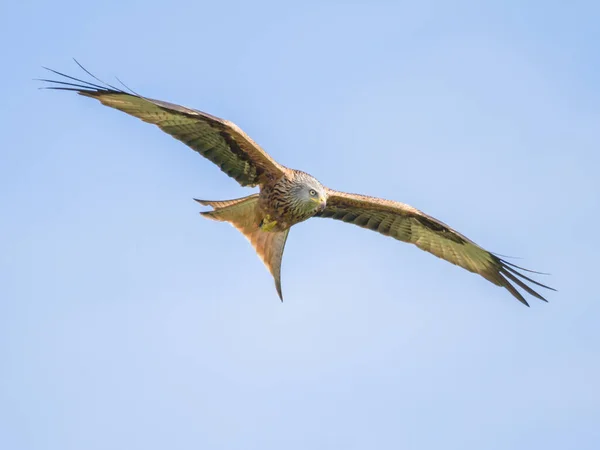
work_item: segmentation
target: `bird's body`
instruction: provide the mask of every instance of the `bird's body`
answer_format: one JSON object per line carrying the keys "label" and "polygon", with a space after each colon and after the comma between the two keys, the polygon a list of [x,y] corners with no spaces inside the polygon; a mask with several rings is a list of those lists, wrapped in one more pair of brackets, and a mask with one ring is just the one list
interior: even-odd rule
{"label": "bird's body", "polygon": [[[313,177],[303,172],[289,169],[280,177],[272,183],[266,184],[260,190],[257,214],[263,229],[270,223],[273,231],[284,231],[296,224],[311,218],[325,207],[327,195],[323,186]],[[314,196],[309,195],[312,189],[318,194]]]}
{"label": "bird's body", "polygon": [[526,270],[508,262],[482,248],[445,224],[406,204],[357,194],[349,194],[329,189],[307,173],[285,167],[275,161],[235,124],[196,110],[126,92],[97,80],[101,85],[83,81],[58,72],[51,71],[71,81],[42,80],[54,83],[53,89],[71,90],[88,97],[94,98],[106,105],[156,125],[175,138],[183,142],[214,163],[224,172],[243,186],[259,186],[259,193],[238,199],[222,201],[196,200],[202,204],[212,207],[213,211],[201,212],[203,216],[214,220],[229,222],[249,240],[273,276],[278,294],[282,298],[280,276],[281,262],[286,240],[291,227],[312,217],[330,218],[354,224],[412,244],[454,264],[480,275],[492,283],[505,288],[522,303],[528,304],[515,285],[541,300],[546,300],[523,281],[550,288],[526,276],[516,269]]}

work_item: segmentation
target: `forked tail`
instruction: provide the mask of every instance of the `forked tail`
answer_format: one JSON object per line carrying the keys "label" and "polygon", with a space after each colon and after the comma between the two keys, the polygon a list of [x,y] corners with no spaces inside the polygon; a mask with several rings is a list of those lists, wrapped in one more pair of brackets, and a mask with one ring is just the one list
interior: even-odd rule
{"label": "forked tail", "polygon": [[233,200],[219,201],[210,201],[194,199],[201,204],[213,207],[214,211],[200,212],[203,216],[213,220],[229,222],[248,239],[263,262],[273,276],[279,298],[283,301],[280,275],[282,258],[289,229],[284,231],[264,231],[259,228],[260,219],[258,215],[258,205],[259,193],[250,196]]}

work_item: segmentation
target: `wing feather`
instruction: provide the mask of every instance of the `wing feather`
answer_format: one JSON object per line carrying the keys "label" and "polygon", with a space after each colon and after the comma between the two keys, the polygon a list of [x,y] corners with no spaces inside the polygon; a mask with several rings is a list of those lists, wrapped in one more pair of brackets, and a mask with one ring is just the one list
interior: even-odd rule
{"label": "wing feather", "polygon": [[530,278],[521,273],[517,269],[533,272],[510,263],[487,251],[466,237],[442,222],[406,204],[362,195],[345,193],[328,189],[327,207],[316,217],[331,218],[360,226],[417,246],[421,249],[472,272],[479,274],[492,283],[505,288],[522,303],[528,306],[527,302],[521,293],[516,289],[515,285],[534,297],[546,301],[544,297],[527,285],[523,280],[547,289],[553,289]]}
{"label": "wing feather", "polygon": [[81,95],[97,99],[104,105],[117,109],[144,121],[158,126],[162,130],[184,143],[217,165],[221,170],[244,186],[262,185],[271,180],[281,177],[288,169],[276,162],[242,130],[235,124],[203,112],[167,102],[143,97],[134,93],[129,93],[109,85],[94,77],[101,85],[84,81],[48,68],[54,74],[61,76],[70,81],[42,80],[53,84],[48,89],[75,91]]}

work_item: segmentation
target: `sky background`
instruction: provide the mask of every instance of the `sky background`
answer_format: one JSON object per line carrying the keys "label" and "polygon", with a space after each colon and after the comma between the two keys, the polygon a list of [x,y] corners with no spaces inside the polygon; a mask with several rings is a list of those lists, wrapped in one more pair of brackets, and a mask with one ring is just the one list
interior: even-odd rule
{"label": "sky background", "polygon": [[[0,448],[13,450],[252,449],[600,449],[600,300],[598,292],[600,125],[600,2],[507,1],[217,2],[193,1],[47,2],[25,1],[0,3],[3,96],[0,118]],[[243,237],[229,225],[202,219],[193,198],[228,199],[250,194],[197,154],[150,125],[71,93],[38,90],[45,66],[85,78],[70,57],[75,57],[102,79],[118,77],[144,95],[194,107],[236,122],[282,164],[309,172],[330,187],[403,201],[434,215],[493,252],[522,257],[515,263],[553,274],[540,280],[557,288],[548,304],[532,299],[530,309],[487,281],[408,245],[340,222],[316,219],[300,224],[291,231],[282,268],[284,303],[279,302],[270,276]]]}

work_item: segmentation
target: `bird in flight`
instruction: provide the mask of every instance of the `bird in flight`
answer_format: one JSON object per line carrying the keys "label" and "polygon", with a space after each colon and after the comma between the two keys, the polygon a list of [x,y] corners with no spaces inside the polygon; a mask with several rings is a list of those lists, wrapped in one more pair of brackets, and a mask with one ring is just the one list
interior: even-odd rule
{"label": "bird in flight", "polygon": [[555,290],[526,276],[522,271],[538,273],[515,265],[488,251],[442,222],[407,204],[363,195],[340,192],[326,187],[309,174],[280,165],[234,123],[197,110],[149,98],[120,89],[103,82],[77,63],[95,82],[89,82],[46,68],[62,78],[58,80],[40,79],[51,84],[46,88],[70,91],[96,99],[106,106],[117,109],[158,127],[214,163],[243,187],[259,187],[259,193],[236,199],[216,201],[200,200],[195,201],[213,209],[200,213],[206,218],[230,223],[248,239],[272,275],[279,298],[283,300],[280,275],[283,252],[290,228],[294,225],[313,217],[330,218],[359,226],[416,246],[438,257],[479,275],[497,286],[504,287],[523,304],[529,306],[518,287],[534,297],[546,301],[544,297],[529,286],[526,282],[548,289]]}

